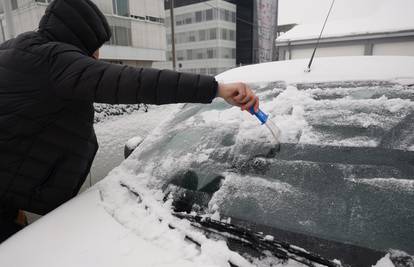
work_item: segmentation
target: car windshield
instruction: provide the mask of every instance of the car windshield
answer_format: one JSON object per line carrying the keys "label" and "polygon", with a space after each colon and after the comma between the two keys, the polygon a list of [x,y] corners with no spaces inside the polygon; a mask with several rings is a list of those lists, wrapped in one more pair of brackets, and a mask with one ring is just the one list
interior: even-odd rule
{"label": "car windshield", "polygon": [[[261,109],[270,114],[272,120],[281,130],[281,151],[277,152],[269,132],[250,114],[219,101],[207,106],[187,105],[153,133],[133,156],[137,163],[137,172],[149,173],[156,178],[149,183],[151,187],[162,188],[166,194],[173,195],[178,210],[210,214],[255,228],[260,229],[278,229],[293,235],[306,236],[378,251],[397,249],[414,254],[414,134],[414,88],[389,82],[379,81],[320,83],[287,85],[283,82],[273,82],[249,84],[261,98]],[[306,249],[317,249],[315,244]]]}

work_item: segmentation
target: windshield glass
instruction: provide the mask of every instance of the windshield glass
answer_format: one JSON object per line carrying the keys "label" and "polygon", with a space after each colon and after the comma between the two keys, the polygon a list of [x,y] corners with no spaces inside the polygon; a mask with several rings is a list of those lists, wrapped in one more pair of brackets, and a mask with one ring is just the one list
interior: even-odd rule
{"label": "windshield glass", "polygon": [[[272,120],[281,130],[281,149],[279,153],[273,147],[270,133],[251,115],[236,108],[230,108],[220,100],[209,106],[187,105],[143,143],[133,157],[138,166],[136,172],[149,173],[157,179],[149,181],[151,187],[161,188],[167,193],[173,192],[183,210],[212,213],[223,218],[232,218],[233,222],[240,220],[251,226],[258,225],[382,251],[392,248],[414,253],[414,143],[414,88],[386,82],[339,82],[335,83],[286,85],[281,82],[270,82],[251,84],[261,98],[261,109],[270,114]],[[199,192],[193,199],[188,192]]]}

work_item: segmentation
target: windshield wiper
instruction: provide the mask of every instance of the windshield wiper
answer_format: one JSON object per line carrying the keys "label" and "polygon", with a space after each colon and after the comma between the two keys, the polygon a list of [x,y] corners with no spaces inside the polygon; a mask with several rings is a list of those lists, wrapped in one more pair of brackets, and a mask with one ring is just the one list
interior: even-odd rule
{"label": "windshield wiper", "polygon": [[268,251],[277,258],[283,260],[294,260],[308,266],[314,266],[318,264],[331,267],[337,267],[341,265],[326,259],[320,256],[291,245],[285,242],[278,241],[273,239],[266,238],[263,234],[254,232],[250,229],[219,221],[213,220],[207,217],[203,217],[198,215],[193,215],[185,213],[173,213],[174,216],[181,219],[185,219],[191,222],[193,226],[205,231],[219,235],[233,242],[243,243],[242,245],[247,246],[264,256],[264,251]]}
{"label": "windshield wiper", "polygon": [[[185,219],[191,222],[192,226],[204,231],[220,235],[230,241],[242,243],[242,245],[248,246],[257,252],[261,255],[266,256],[263,252],[268,251],[277,258],[286,261],[290,259],[299,262],[308,266],[313,267],[318,264],[330,267],[340,267],[341,265],[323,258],[319,256],[284,242],[266,239],[263,234],[256,233],[246,228],[214,220],[197,215],[193,215],[186,213],[173,212],[172,215],[180,219]],[[126,188],[130,193],[136,197],[138,202],[142,203],[142,198],[141,194],[121,181],[120,186]],[[185,239],[193,243],[199,247],[202,245],[190,236],[186,234]],[[233,267],[238,267],[235,263],[229,261],[229,264]],[[169,223],[168,226],[171,229],[176,229],[176,227]],[[149,207],[145,206],[146,211],[150,209]],[[158,221],[162,222],[161,217]]]}

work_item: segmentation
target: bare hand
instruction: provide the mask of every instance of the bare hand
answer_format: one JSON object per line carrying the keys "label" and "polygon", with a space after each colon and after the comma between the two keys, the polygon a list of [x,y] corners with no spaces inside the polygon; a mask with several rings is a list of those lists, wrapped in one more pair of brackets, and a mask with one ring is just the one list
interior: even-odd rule
{"label": "bare hand", "polygon": [[222,98],[227,102],[232,105],[237,106],[241,108],[241,110],[248,110],[253,106],[256,113],[259,108],[259,99],[255,94],[246,84],[242,83],[231,83],[229,84],[219,84],[218,92],[218,96]]}

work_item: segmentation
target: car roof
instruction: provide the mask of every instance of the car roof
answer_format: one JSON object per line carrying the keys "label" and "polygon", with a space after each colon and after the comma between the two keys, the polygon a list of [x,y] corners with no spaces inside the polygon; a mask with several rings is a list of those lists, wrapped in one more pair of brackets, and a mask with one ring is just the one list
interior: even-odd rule
{"label": "car roof", "polygon": [[283,81],[289,84],[294,83],[302,83],[306,82],[311,83],[341,81],[391,80],[397,82],[414,84],[414,57],[404,56],[357,56],[353,57],[337,57],[315,58],[310,72],[305,71],[307,67],[309,59],[303,59],[284,61],[280,61],[251,65],[235,68],[220,74],[216,77],[219,82],[237,82],[241,81],[250,83],[257,82]]}

